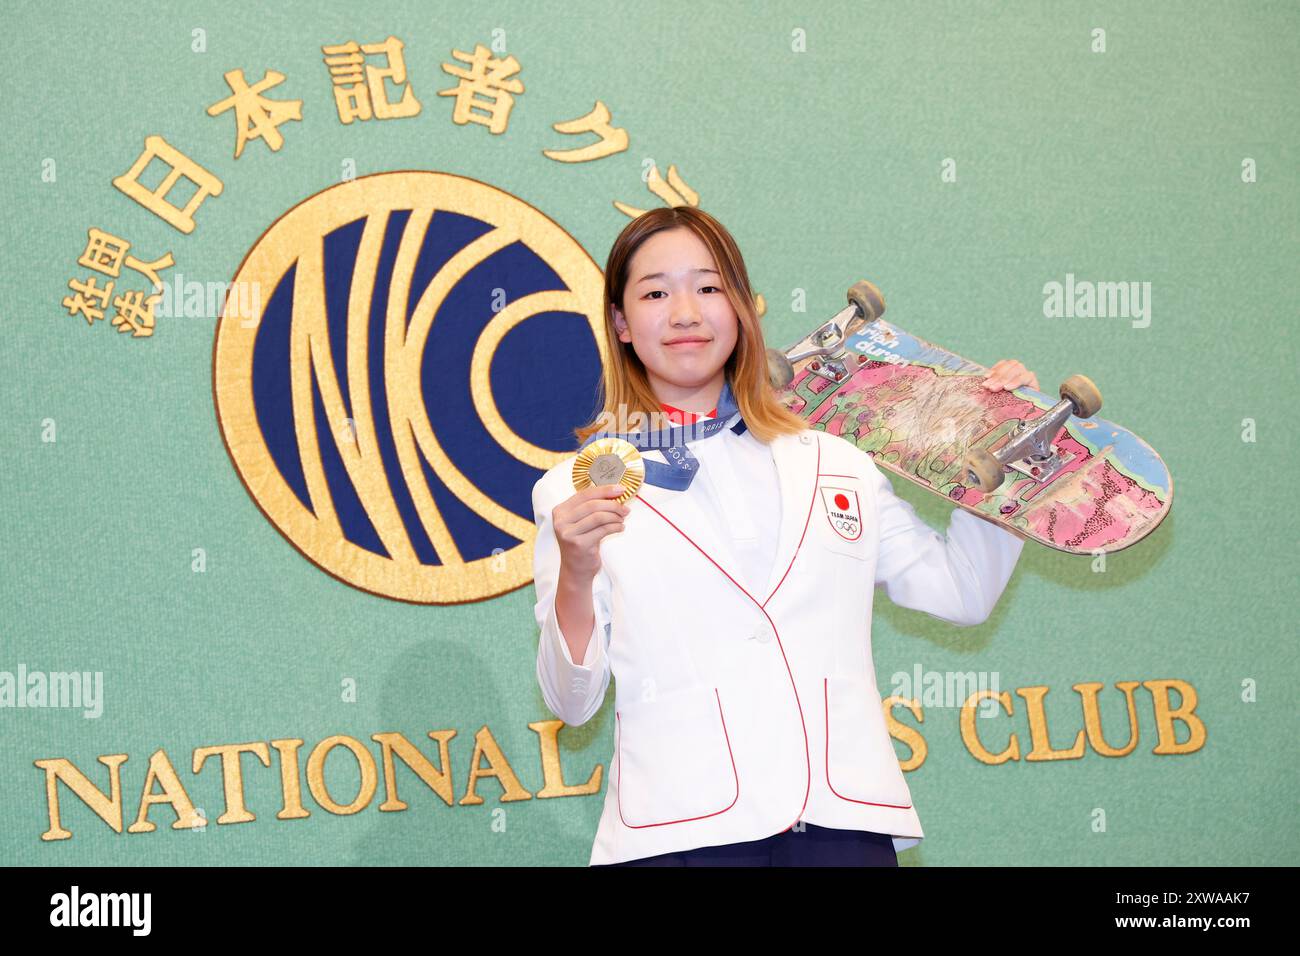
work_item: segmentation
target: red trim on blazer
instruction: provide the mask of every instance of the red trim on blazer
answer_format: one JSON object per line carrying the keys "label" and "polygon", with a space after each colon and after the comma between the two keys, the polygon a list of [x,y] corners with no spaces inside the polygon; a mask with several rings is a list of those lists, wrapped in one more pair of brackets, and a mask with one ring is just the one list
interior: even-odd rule
{"label": "red trim on blazer", "polygon": [[[619,756],[618,781],[618,807],[620,820],[627,828],[643,828],[673,824],[708,818],[727,811],[733,807],[738,800],[739,792],[739,786],[738,773],[735,766],[734,758],[726,728],[717,688],[715,687],[715,697],[718,701],[719,713],[732,762],[733,770],[733,776],[736,781],[736,793],[731,803],[726,807],[720,810],[694,817],[677,820],[636,825],[628,823],[623,817],[621,805],[622,786],[621,775],[621,732],[617,746]],[[618,711],[616,709],[616,728],[620,727]]]}
{"label": "red trim on blazer", "polygon": [[824,677],[824,711],[826,746],[825,764],[827,785],[836,796],[846,801],[866,805],[890,808],[907,809],[913,808],[913,804],[897,805],[860,800],[845,796],[836,791],[830,780],[829,767],[829,733],[828,678]]}
{"label": "red trim on blazer", "polygon": [[817,495],[817,478],[820,474],[820,440],[814,436],[817,446],[817,457],[813,485],[803,531],[785,572],[767,599],[760,604],[754,597],[691,538],[643,497],[638,496],[634,499],[642,502],[672,527],[702,554],[762,612],[773,630],[790,678],[801,720],[801,727],[804,736],[807,777],[804,802],[795,821],[780,832],[790,830],[799,820],[806,808],[811,788],[811,765],[806,724],[795,681],[777,628],[766,610],[766,604],[770,602],[786,579],[804,541]]}

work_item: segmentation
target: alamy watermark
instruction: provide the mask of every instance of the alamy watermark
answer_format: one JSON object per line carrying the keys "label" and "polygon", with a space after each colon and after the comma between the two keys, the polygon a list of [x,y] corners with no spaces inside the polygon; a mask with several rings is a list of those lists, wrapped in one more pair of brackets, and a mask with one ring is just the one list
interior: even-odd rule
{"label": "alamy watermark", "polygon": [[[947,671],[936,671],[924,670],[918,661],[911,672],[900,671],[891,675],[890,693],[905,700],[917,699],[923,708],[938,707],[961,707],[978,691],[991,691],[995,696],[999,691],[999,672]],[[978,716],[994,716],[1000,712],[1000,705],[994,697],[986,696],[980,702]]]}
{"label": "alamy watermark", "polygon": [[25,665],[19,665],[17,672],[0,671],[0,707],[25,708],[83,708],[83,717],[93,720],[103,714],[103,672],[56,672],[28,671]]}
{"label": "alamy watermark", "polygon": [[160,296],[154,308],[154,315],[160,317],[215,318],[221,314],[229,321],[238,321],[250,327],[258,322],[262,313],[263,297],[260,283],[186,280],[183,274],[178,272],[162,283],[161,291],[155,290]]}
{"label": "alamy watermark", "polygon": [[1076,281],[1074,273],[1066,273],[1065,282],[1049,281],[1043,287],[1043,315],[1049,318],[1132,318],[1132,328],[1147,328],[1151,320],[1151,281],[1094,282],[1086,280]]}
{"label": "alamy watermark", "polygon": [[50,899],[51,909],[49,919],[50,925],[56,927],[130,927],[134,936],[148,936],[151,931],[151,892],[94,893],[81,891],[79,885],[72,885],[69,893],[56,893]]}

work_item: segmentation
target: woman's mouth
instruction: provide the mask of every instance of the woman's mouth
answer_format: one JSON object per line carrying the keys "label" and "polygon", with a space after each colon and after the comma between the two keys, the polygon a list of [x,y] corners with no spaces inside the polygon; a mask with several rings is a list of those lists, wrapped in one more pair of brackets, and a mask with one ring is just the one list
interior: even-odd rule
{"label": "woman's mouth", "polygon": [[673,349],[686,350],[702,347],[708,345],[710,340],[694,338],[676,340],[666,343],[666,347]]}

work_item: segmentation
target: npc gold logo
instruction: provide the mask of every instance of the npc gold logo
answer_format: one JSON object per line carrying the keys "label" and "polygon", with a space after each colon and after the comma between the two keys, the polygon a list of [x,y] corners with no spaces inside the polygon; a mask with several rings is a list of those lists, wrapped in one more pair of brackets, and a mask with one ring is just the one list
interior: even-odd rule
{"label": "npc gold logo", "polygon": [[481,600],[522,586],[531,579],[532,516],[527,505],[535,475],[565,457],[529,439],[527,408],[546,400],[526,344],[561,316],[586,323],[605,362],[601,270],[576,241],[551,219],[518,198],[474,179],[439,172],[401,171],[361,177],[319,192],[282,215],[247,252],[233,285],[262,290],[255,310],[230,309],[219,321],[214,349],[214,394],[219,426],[236,469],[259,509],[304,556],[343,582],[382,596],[418,603],[445,604]]}

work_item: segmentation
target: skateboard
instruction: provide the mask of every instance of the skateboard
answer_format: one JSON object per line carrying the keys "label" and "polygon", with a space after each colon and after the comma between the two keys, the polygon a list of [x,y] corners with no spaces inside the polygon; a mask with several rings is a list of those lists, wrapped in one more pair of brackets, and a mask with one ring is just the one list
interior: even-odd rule
{"label": "skateboard", "polygon": [[884,298],[873,284],[862,280],[848,290],[849,306],[787,350],[767,349],[768,376],[781,401],[814,428],[842,437],[872,456],[878,465],[1025,539],[1065,552],[1090,555],[1123,550],[1149,535],[1171,510],[1173,486],[1168,467],[1148,444],[1126,428],[1095,416],[1102,404],[1099,389],[1084,375],[1072,375],[1061,384],[1058,399],[1027,386],[991,392],[980,384],[989,370],[883,320]]}

